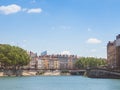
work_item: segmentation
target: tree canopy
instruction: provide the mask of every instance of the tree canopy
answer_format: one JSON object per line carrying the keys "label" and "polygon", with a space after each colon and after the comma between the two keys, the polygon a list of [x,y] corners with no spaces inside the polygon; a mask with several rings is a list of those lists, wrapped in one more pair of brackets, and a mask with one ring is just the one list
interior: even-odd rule
{"label": "tree canopy", "polygon": [[106,65],[106,60],[101,58],[87,57],[82,57],[78,59],[75,64],[76,68],[81,69],[82,68],[93,67],[97,67]]}
{"label": "tree canopy", "polygon": [[25,65],[27,65],[29,62],[30,58],[26,51],[23,49],[17,46],[13,46],[6,44],[0,44],[0,60],[1,66],[5,68],[10,66],[11,67],[13,68],[14,66],[14,68],[19,67]]}

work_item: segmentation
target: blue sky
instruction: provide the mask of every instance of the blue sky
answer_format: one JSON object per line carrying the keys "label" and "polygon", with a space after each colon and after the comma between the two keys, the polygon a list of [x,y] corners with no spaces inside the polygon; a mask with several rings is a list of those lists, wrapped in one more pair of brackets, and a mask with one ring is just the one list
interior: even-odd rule
{"label": "blue sky", "polygon": [[17,45],[25,49],[30,51],[30,50],[39,54],[43,51],[47,50],[49,54],[66,53],[74,54],[80,56],[89,56],[102,57],[106,58],[106,44],[107,44],[109,40],[114,40],[117,34],[119,34],[120,28],[120,0],[0,0],[0,43],[4,43],[13,45]]}

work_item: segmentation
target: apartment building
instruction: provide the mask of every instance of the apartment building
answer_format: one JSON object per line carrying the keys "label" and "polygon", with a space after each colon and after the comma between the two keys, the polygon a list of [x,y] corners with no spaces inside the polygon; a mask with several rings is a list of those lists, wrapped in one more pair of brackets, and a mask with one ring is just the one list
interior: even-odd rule
{"label": "apartment building", "polygon": [[77,56],[73,55],[59,55],[61,54],[53,55],[47,55],[45,51],[45,55],[44,52],[41,56],[37,56],[37,53],[34,53],[30,51],[28,54],[30,55],[30,61],[28,66],[27,64],[27,68],[32,69],[44,69],[48,70],[46,69],[55,70],[60,69],[64,70],[69,69],[74,69],[76,60],[77,60]]}
{"label": "apartment building", "polygon": [[37,53],[34,53],[30,51],[29,53],[30,57],[30,61],[28,67],[30,69],[37,69],[38,58]]}
{"label": "apartment building", "polygon": [[119,67],[120,67],[120,33],[117,37],[116,35],[116,66]]}
{"label": "apartment building", "polygon": [[120,67],[120,34],[116,36],[116,40],[112,41],[113,42],[110,41],[108,42],[107,47],[107,58],[108,66],[112,68],[119,67]]}
{"label": "apartment building", "polygon": [[77,56],[73,55],[43,55],[45,56],[40,56],[41,59],[43,63],[43,68],[46,69],[73,69],[74,67],[75,61],[77,60]]}
{"label": "apartment building", "polygon": [[114,42],[109,41],[107,45],[107,62],[109,67],[115,67],[116,65],[116,41],[112,41]]}

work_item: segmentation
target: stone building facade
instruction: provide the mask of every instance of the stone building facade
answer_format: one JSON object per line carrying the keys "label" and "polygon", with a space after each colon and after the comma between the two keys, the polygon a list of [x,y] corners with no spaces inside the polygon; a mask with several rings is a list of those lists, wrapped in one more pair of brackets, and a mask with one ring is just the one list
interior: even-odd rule
{"label": "stone building facade", "polygon": [[120,67],[120,34],[116,36],[116,40],[112,41],[114,42],[109,41],[107,45],[107,58],[108,66],[112,67],[110,68]]}
{"label": "stone building facade", "polygon": [[117,37],[116,35],[116,66],[120,67],[120,33]]}
{"label": "stone building facade", "polygon": [[107,62],[109,67],[115,67],[116,65],[116,48],[115,41],[111,42],[109,41],[107,45]]}

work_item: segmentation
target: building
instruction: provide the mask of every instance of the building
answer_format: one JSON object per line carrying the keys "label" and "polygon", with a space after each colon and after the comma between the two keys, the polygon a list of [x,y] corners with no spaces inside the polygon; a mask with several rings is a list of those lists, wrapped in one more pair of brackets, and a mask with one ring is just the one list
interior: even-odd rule
{"label": "building", "polygon": [[45,55],[43,56],[44,55],[40,56],[40,58],[42,62],[42,68],[45,69],[59,69],[56,67],[59,67],[55,65],[58,65],[57,62],[58,61],[56,57],[52,55]]}
{"label": "building", "polygon": [[70,55],[68,59],[68,69],[75,69],[75,63],[77,59],[77,56],[71,55]]}
{"label": "building", "polygon": [[38,59],[37,53],[34,53],[30,51],[29,56],[30,54],[30,61],[28,67],[29,65],[29,69],[37,69],[37,65]]}
{"label": "building", "polygon": [[45,56],[39,56],[41,60],[42,64],[42,69],[49,69],[49,62],[48,55],[43,55]]}
{"label": "building", "polygon": [[43,67],[43,63],[40,57],[38,57],[37,64],[37,69],[45,69]]}
{"label": "building", "polygon": [[108,66],[112,68],[116,67],[120,67],[120,34],[116,36],[116,40],[112,41],[114,42],[109,41],[107,45],[107,58]]}
{"label": "building", "polygon": [[74,69],[75,66],[74,66],[77,59],[77,56],[73,55],[43,55],[45,56],[40,56],[40,58],[42,62],[43,66],[42,64],[43,69],[60,69],[64,70],[69,69]]}
{"label": "building", "polygon": [[109,41],[107,45],[107,62],[109,67],[115,67],[116,65],[116,41],[111,42]]}
{"label": "building", "polygon": [[120,67],[120,33],[117,37],[116,35],[116,66],[119,67]]}
{"label": "building", "polygon": [[47,55],[47,51],[43,51],[41,54],[41,56],[43,56]]}
{"label": "building", "polygon": [[61,69],[62,70],[71,69],[75,69],[75,63],[77,59],[77,56],[73,55],[62,55],[58,54],[54,55],[47,55],[46,51],[42,53],[42,55],[41,56],[37,56],[37,53],[34,53],[30,51],[29,53],[28,51],[29,57],[30,55],[30,60],[29,64],[24,68],[28,69],[26,68],[31,69],[35,69],[50,70],[57,70]]}

